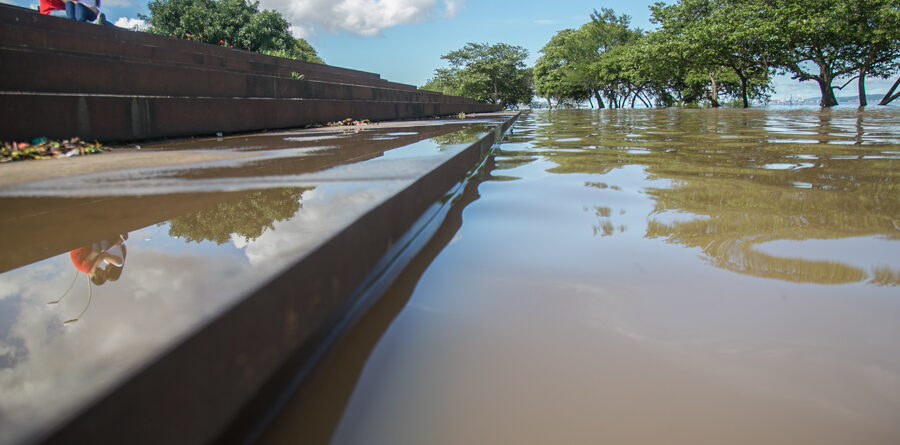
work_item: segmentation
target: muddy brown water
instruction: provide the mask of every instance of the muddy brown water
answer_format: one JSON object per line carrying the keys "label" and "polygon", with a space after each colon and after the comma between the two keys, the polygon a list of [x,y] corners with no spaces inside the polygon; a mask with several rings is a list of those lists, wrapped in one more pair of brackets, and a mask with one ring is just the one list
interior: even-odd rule
{"label": "muddy brown water", "polygon": [[481,175],[474,179],[434,239],[373,310],[350,331],[293,396],[262,437],[262,443],[407,444],[509,443],[900,444],[900,108],[871,107],[867,109],[635,110],[538,111],[523,115]]}
{"label": "muddy brown water", "polygon": [[[362,216],[510,118],[509,114],[471,118],[389,123],[247,135],[158,144],[91,157],[30,162],[3,166],[2,172],[21,174],[0,186],[0,232],[4,233],[0,258],[0,444],[29,442],[49,433],[248,294],[278,275]],[[318,295],[300,295],[313,301]],[[161,401],[147,400],[149,407]]]}

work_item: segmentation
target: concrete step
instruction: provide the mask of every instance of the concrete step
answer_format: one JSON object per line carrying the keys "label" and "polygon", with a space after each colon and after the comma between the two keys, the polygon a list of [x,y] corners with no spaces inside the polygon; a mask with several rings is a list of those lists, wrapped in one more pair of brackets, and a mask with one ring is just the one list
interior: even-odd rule
{"label": "concrete step", "polygon": [[[0,92],[0,140],[26,140],[41,136],[60,138],[76,136],[103,141],[122,141],[296,127],[350,118],[376,120],[407,119],[449,114],[496,111],[498,107],[480,104],[471,99],[418,90],[413,86],[385,81],[376,74],[268,56],[201,43],[40,15],[34,11],[0,4]],[[301,73],[303,80],[291,78]]]}
{"label": "concrete step", "polygon": [[16,119],[0,119],[0,140],[28,140],[35,137],[66,138],[77,135],[87,140],[122,141],[170,137],[214,134],[218,132],[230,133],[267,129],[289,128],[350,118],[378,121],[478,112],[491,112],[497,107],[487,104],[395,102],[363,100],[166,97],[152,96],[94,95],[51,93],[42,94],[10,92],[0,92],[3,111]]}
{"label": "concrete step", "polygon": [[274,57],[197,42],[78,22],[62,18],[37,14],[30,10],[0,4],[0,36],[0,44],[7,47],[52,50],[56,52],[89,55],[112,59],[130,59],[150,61],[157,64],[183,64],[191,66],[224,69],[234,71],[287,76],[294,72],[304,74],[308,79],[384,87],[412,91],[416,87],[382,80],[378,74]]}
{"label": "concrete step", "polygon": [[[130,231],[128,264],[114,285],[81,290],[96,302],[72,330],[57,325],[70,317],[63,305],[47,307],[46,302],[66,291],[51,285],[56,277],[73,276],[68,256],[49,258],[6,276],[13,285],[53,290],[28,294],[22,301],[58,315],[24,320],[26,345],[41,345],[31,353],[49,351],[62,365],[49,367],[45,359],[27,363],[30,373],[20,373],[22,385],[14,385],[13,412],[26,415],[0,417],[0,441],[7,443],[80,444],[245,443],[278,405],[289,385],[302,381],[335,338],[371,306],[435,233],[453,207],[459,215],[461,182],[487,157],[516,115],[500,113],[475,120],[389,124],[370,132],[352,133],[354,147],[334,147],[333,151],[355,150],[320,168],[276,168],[255,174],[260,162],[317,162],[325,153],[309,156],[291,150],[276,157],[264,139],[278,138],[287,143],[344,133],[313,131],[170,144],[153,154],[158,165],[135,164],[145,151],[128,150],[95,156],[34,162],[56,171],[73,164],[98,166],[94,173],[72,172],[50,179],[38,174],[36,179],[0,189],[0,221],[21,232],[7,242],[32,246],[14,251],[38,252],[48,231],[60,242],[55,251]],[[270,229],[282,250],[255,263],[239,248],[196,247],[187,239],[177,240],[164,234],[175,218],[193,216],[208,209],[256,198],[257,193],[285,189],[306,189],[302,196],[284,199],[300,206]],[[443,144],[432,140],[407,146],[392,144],[390,157],[366,142],[384,143],[384,136],[436,131],[442,135],[469,134],[468,142]],[[167,163],[171,157],[198,153],[235,154],[236,144],[244,147],[240,154],[262,151],[255,156],[223,162]],[[273,206],[246,208],[282,214]],[[117,334],[126,341],[102,343]],[[151,227],[164,228],[155,241]],[[325,149],[336,139],[319,140]],[[19,166],[4,164],[0,170],[14,170]],[[55,339],[47,350],[41,341]],[[147,223],[147,232],[132,232]]]}
{"label": "concrete step", "polygon": [[5,67],[5,73],[0,79],[0,91],[23,91],[36,92],[173,96],[337,99],[447,103],[449,101],[460,103],[474,103],[470,99],[453,98],[430,92],[401,90],[312,80],[259,74],[247,74],[231,70],[201,68],[184,65],[159,64],[131,59],[112,60],[92,55],[83,55],[46,50],[0,47],[0,66]]}

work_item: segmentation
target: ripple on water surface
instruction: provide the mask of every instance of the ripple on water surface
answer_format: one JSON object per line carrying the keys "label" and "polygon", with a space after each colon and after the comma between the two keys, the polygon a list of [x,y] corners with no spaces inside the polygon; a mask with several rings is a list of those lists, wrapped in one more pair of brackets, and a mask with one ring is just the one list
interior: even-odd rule
{"label": "ripple on water surface", "polygon": [[785,443],[900,443],[900,230],[900,171],[895,154],[900,143],[900,109],[871,108],[864,110],[582,110],[527,113],[496,152],[495,167],[477,182],[477,192],[437,251],[413,268],[411,284],[395,287],[385,299],[396,307],[371,316],[338,350],[313,385],[317,390],[300,393],[270,431],[270,439],[308,435],[330,438],[336,443]]}
{"label": "ripple on water surface", "polygon": [[[0,227],[5,235],[0,264],[0,443],[22,442],[47,433],[231,307],[248,294],[284,272],[382,202],[492,130],[503,116],[478,120],[383,124],[350,129],[339,128],[246,135],[145,146],[145,150],[172,150],[156,158],[180,157],[187,149],[241,154],[206,161],[112,169],[0,187]],[[323,297],[303,294],[296,297],[313,313]],[[108,160],[129,156],[129,152],[110,154]],[[149,407],[161,401],[147,399]],[[393,140],[378,140],[389,133]]]}

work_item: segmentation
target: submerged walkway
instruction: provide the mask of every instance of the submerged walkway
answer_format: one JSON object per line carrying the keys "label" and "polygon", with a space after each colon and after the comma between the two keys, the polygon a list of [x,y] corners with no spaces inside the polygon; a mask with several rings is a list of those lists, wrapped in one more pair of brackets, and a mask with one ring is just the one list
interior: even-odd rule
{"label": "submerged walkway", "polygon": [[5,236],[0,268],[0,395],[0,443],[198,443],[224,437],[237,441],[251,433],[287,384],[301,378],[337,331],[363,312],[434,232],[466,180],[517,117],[516,113],[493,113],[468,118],[387,123],[202,139],[155,145],[87,157],[0,165],[0,228]]}

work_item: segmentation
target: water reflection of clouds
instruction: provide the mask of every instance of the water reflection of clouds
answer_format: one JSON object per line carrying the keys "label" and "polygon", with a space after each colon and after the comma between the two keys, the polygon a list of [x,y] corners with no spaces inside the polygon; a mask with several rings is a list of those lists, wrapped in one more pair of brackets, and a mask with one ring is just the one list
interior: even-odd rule
{"label": "water reflection of clouds", "polygon": [[310,250],[334,233],[336,229],[349,223],[352,219],[372,207],[395,191],[401,184],[394,182],[376,183],[321,185],[304,193],[302,209],[291,219],[274,223],[274,230],[267,231],[252,242],[236,237],[232,237],[232,242],[235,247],[243,250],[250,263],[254,266],[271,262],[278,259],[289,258]]}
{"label": "water reflection of clouds", "polygon": [[[47,420],[63,418],[68,412],[100,394],[114,382],[125,377],[150,357],[257,286],[259,282],[303,255],[403,185],[405,181],[326,184],[303,192],[303,207],[290,218],[277,222],[253,241],[235,235],[224,245],[204,240],[190,242],[169,236],[169,223],[162,223],[133,231],[127,241],[128,253],[127,265],[120,280],[92,287],[83,273],[79,273],[71,290],[59,304],[47,305],[65,291],[76,271],[67,253],[0,275],[0,379],[0,441],[6,442],[18,439],[10,435],[30,432],[24,425],[45,429]],[[79,321],[64,326],[63,322],[83,309],[90,294],[91,304]]]}
{"label": "water reflection of clouds", "polygon": [[[47,302],[60,296],[71,281],[74,269],[66,253],[31,266],[11,271],[0,277],[3,301],[16,301],[15,319],[9,327],[0,349],[19,348],[14,366],[0,370],[0,413],[0,439],[9,440],[8,434],[21,431],[22,425],[38,425],[50,418],[58,418],[139,365],[147,356],[225,306],[228,301],[247,289],[253,281],[247,279],[251,271],[228,255],[199,255],[189,250],[174,252],[134,242],[129,253],[127,269],[121,280],[90,288],[82,273],[70,293],[58,305],[48,306]],[[91,306],[79,322],[63,326],[63,321],[82,309],[89,292],[93,293]]]}

